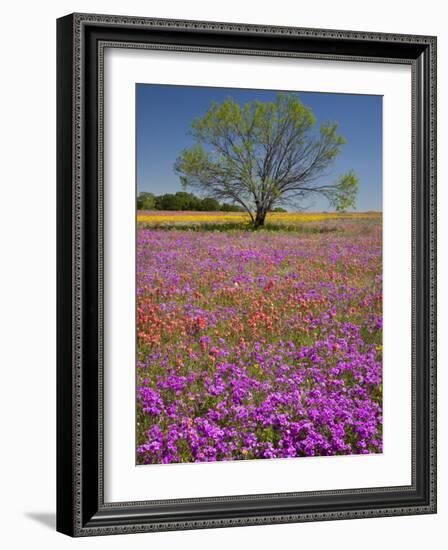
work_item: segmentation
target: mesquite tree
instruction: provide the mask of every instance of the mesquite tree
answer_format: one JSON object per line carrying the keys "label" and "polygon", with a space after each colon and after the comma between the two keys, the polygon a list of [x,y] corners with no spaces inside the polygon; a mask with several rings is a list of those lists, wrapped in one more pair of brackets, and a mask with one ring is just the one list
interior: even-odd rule
{"label": "mesquite tree", "polygon": [[354,206],[358,187],[358,180],[352,171],[341,176],[334,182],[322,181],[322,177],[329,168],[345,142],[344,138],[337,134],[338,123],[325,123],[315,130],[315,118],[311,110],[302,103],[296,93],[278,93],[275,100],[271,102],[251,101],[243,106],[231,98],[221,103],[213,102],[204,116],[193,120],[191,132],[196,142],[192,148],[184,150],[176,161],[175,170],[184,186],[197,189],[208,196],[220,200],[229,200],[239,205],[249,213],[254,227],[262,226],[269,211],[278,206],[290,204],[300,209],[312,195],[323,195],[336,210],[341,211]]}

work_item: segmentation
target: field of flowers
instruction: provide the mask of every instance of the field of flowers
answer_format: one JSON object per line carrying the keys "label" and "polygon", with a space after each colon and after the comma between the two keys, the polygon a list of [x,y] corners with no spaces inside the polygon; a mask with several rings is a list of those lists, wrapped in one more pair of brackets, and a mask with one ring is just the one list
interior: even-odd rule
{"label": "field of flowers", "polygon": [[[207,212],[177,211],[139,211],[137,215],[137,221],[141,224],[147,224],[151,226],[207,224],[213,223],[230,224],[239,224],[248,223],[250,220],[249,214],[242,212]],[[365,221],[368,220],[377,221],[381,220],[381,213],[376,212],[360,213],[324,213],[320,212],[316,213],[310,212],[272,212],[267,215],[267,224],[272,223],[286,225],[294,225],[313,222],[330,222],[334,221],[343,222],[355,222],[359,220]]]}
{"label": "field of flowers", "polygon": [[382,234],[380,217],[365,216],[342,222],[332,221],[333,231],[246,231],[238,229],[227,231],[196,231],[138,227],[137,260],[137,464],[144,464],[372,453],[382,452]]}

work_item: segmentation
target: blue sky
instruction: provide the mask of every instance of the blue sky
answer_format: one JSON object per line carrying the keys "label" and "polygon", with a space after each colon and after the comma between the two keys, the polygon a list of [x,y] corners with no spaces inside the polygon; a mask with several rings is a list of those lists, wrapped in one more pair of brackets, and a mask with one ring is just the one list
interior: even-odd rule
{"label": "blue sky", "polygon": [[[136,89],[136,134],[137,192],[149,191],[155,194],[172,193],[181,190],[180,182],[173,169],[175,160],[182,150],[193,145],[193,138],[188,134],[192,121],[206,112],[212,100],[220,102],[230,97],[242,104],[252,100],[269,101],[275,98],[276,92],[268,90],[137,84]],[[354,171],[360,182],[356,211],[382,210],[382,96],[303,92],[298,91],[301,101],[311,108],[316,118],[316,126],[323,122],[334,121],[339,122],[339,131],[347,140],[328,174],[322,177],[322,181],[333,181],[340,175],[350,170]],[[326,199],[315,199],[305,205],[310,211],[331,210]]]}

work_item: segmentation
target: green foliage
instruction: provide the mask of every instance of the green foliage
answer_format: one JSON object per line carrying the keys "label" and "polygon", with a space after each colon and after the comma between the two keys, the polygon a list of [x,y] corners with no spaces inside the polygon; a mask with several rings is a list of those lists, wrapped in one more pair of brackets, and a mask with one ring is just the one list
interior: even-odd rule
{"label": "green foliage", "polygon": [[180,211],[195,210],[199,210],[201,200],[192,194],[185,192],[181,191],[174,194],[169,193],[156,197],[156,210]]}
{"label": "green foliage", "polygon": [[200,210],[205,211],[218,211],[222,208],[221,207],[220,203],[216,199],[208,197],[205,198],[201,200]]}
{"label": "green foliage", "polygon": [[276,207],[272,209],[272,212],[282,213],[287,212],[287,210],[281,207]]}
{"label": "green foliage", "polygon": [[155,195],[149,192],[140,192],[137,198],[137,209],[140,210],[151,210],[155,209]]}
{"label": "green foliage", "polygon": [[359,182],[359,181],[353,171],[351,171],[341,176],[335,185],[333,190],[328,194],[329,201],[338,212],[344,212],[351,208],[355,208]]}
{"label": "green foliage", "polygon": [[169,193],[157,196],[149,192],[140,192],[137,198],[137,210],[155,210],[178,211],[200,211],[209,212],[213,211],[236,212],[244,211],[241,207],[233,204],[221,204],[217,199],[210,197],[201,198],[191,193],[180,191],[173,194]]}
{"label": "green foliage", "polygon": [[221,211],[226,212],[243,212],[244,210],[242,207],[235,204],[223,203],[220,209]]}

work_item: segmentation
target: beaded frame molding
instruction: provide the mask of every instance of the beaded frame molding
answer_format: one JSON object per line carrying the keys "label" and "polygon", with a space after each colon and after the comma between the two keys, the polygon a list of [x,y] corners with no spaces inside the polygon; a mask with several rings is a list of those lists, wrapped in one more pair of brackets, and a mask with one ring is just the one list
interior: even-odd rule
{"label": "beaded frame molding", "polygon": [[[343,519],[436,513],[436,37],[194,21],[86,14],[73,14],[57,20],[57,286],[58,298],[57,373],[57,530],[71,536],[83,536]],[[412,484],[408,486],[203,498],[157,501],[108,503],[104,501],[103,471],[103,117],[104,51],[107,47],[288,57],[364,62],[409,64],[412,70],[412,270]]]}

